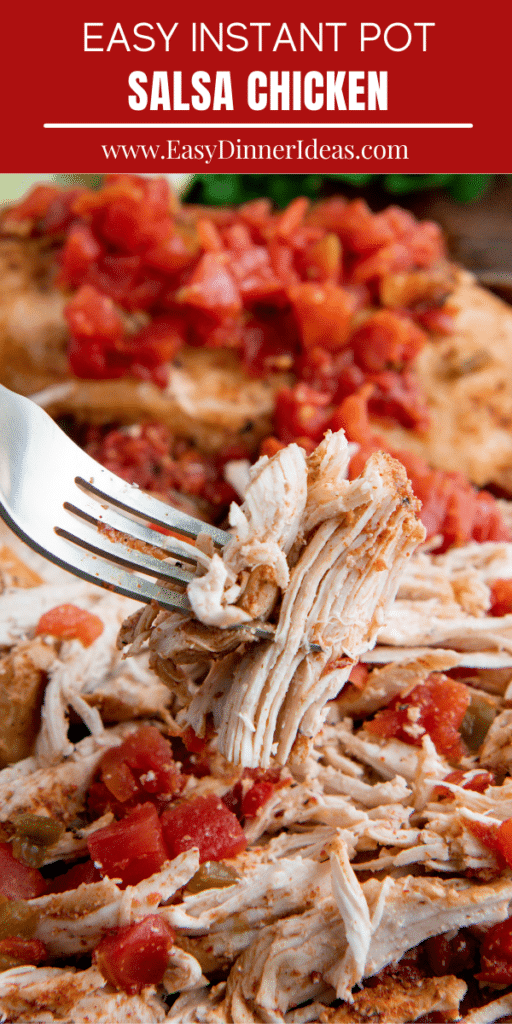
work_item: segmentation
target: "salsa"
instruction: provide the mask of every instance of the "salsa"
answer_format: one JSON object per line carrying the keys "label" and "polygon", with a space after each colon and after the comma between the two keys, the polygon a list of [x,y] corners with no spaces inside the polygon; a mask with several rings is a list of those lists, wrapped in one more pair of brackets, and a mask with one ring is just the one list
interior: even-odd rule
{"label": "salsa", "polygon": [[[265,455],[294,440],[310,451],[328,429],[345,429],[348,439],[361,445],[350,470],[355,476],[372,450],[390,447],[370,426],[368,416],[421,433],[429,426],[429,412],[411,365],[431,334],[450,334],[454,313],[448,301],[454,282],[440,227],[395,206],[374,214],[362,199],[348,200],[338,196],[312,204],[305,198],[294,199],[284,211],[275,211],[268,199],[257,199],[237,207],[180,206],[164,179],[108,174],[98,191],[39,186],[9,211],[9,218],[32,236],[51,240],[58,264],[57,284],[70,294],[64,311],[69,329],[68,362],[72,375],[90,379],[111,379],[128,376],[166,388],[171,363],[183,345],[235,349],[248,374],[262,378],[284,370],[294,379],[277,394],[271,434],[261,447]],[[88,438],[87,449],[121,476],[160,493],[174,489],[209,502],[213,512],[222,515],[234,494],[223,478],[223,464],[228,458],[254,457],[255,451],[222,452],[215,462],[161,432],[158,424],[143,425],[136,440],[115,428]],[[434,470],[409,452],[393,451],[406,467],[416,495],[423,503],[422,517],[430,538],[440,535],[439,551],[468,542],[509,539],[510,532],[492,495],[477,491],[462,475]]]}

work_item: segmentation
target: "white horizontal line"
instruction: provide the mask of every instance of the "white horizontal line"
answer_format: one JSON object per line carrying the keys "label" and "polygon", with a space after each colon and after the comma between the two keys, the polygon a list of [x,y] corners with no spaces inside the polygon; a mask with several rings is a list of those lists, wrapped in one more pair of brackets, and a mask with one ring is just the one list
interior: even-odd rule
{"label": "white horizontal line", "polygon": [[43,128],[56,128],[125,129],[129,128],[146,129],[187,129],[191,128],[212,129],[277,129],[288,128],[297,130],[302,129],[368,129],[372,128],[395,129],[451,128],[456,129],[473,127],[472,123],[341,123],[337,122],[327,123],[284,123],[280,122],[262,123],[205,123],[201,122],[187,123],[142,123],[132,122],[130,123],[45,123]]}

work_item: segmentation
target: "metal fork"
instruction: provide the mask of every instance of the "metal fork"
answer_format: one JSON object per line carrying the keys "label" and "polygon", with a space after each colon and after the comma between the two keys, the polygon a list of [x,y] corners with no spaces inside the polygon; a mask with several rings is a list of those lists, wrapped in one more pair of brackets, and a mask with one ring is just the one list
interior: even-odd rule
{"label": "metal fork", "polygon": [[[28,399],[12,392],[0,385],[0,516],[27,545],[66,570],[94,584],[146,603],[155,600],[162,608],[185,612],[190,609],[186,594],[167,588],[166,583],[184,588],[194,578],[194,572],[184,568],[182,563],[191,563],[192,570],[207,559],[193,544],[150,528],[147,523],[196,539],[199,533],[209,534],[215,546],[223,547],[231,536],[221,529],[192,517],[146,494],[105,469],[70,440],[45,411]],[[257,636],[269,638],[268,630],[256,629]]]}

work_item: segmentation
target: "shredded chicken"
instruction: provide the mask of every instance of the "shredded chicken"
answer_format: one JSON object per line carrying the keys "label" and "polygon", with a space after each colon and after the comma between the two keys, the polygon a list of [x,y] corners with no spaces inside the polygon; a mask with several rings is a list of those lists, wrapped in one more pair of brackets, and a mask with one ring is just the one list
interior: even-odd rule
{"label": "shredded chicken", "polygon": [[[362,476],[350,483],[346,479],[349,451],[342,432],[328,436],[306,462],[303,451],[293,444],[272,459],[262,458],[251,472],[251,483],[242,506],[230,508],[232,535],[221,556],[214,554],[206,574],[197,576],[188,587],[189,600],[196,617],[207,626],[226,628],[249,622],[251,615],[244,607],[244,576],[265,566],[263,620],[272,611],[276,595],[267,600],[268,580],[283,594],[272,639],[245,649],[243,645],[205,673],[198,693],[189,687],[188,702],[180,659],[182,621],[175,615],[162,615],[150,626],[149,644],[156,670],[169,684],[174,677],[184,683],[180,691],[189,705],[187,718],[198,734],[203,734],[205,713],[212,712],[219,735],[219,748],[230,761],[248,766],[268,765],[273,754],[284,764],[298,736],[313,738],[321,726],[324,705],[345,685],[355,660],[374,644],[395,593],[403,565],[425,534],[416,517],[417,506],[401,466],[384,453],[372,456]],[[211,638],[214,651],[218,640]]]}
{"label": "shredded chicken", "polygon": [[[19,966],[0,973],[0,1018],[10,1022],[126,1022],[184,1024],[332,1024],[373,1020],[401,1024],[432,1014],[488,1024],[512,1014],[511,994],[485,989],[484,1005],[467,1010],[466,983],[456,968],[434,978],[422,952],[426,940],[469,930],[478,943],[489,928],[509,917],[512,900],[511,874],[474,830],[474,822],[497,827],[512,818],[509,667],[488,667],[491,654],[506,655],[507,618],[487,617],[490,581],[512,573],[511,545],[474,545],[436,557],[420,549],[407,560],[403,554],[421,538],[404,482],[387,457],[375,456],[360,480],[345,481],[346,453],[332,434],[307,462],[299,449],[258,465],[246,504],[234,513],[233,538],[219,559],[225,580],[215,593],[215,616],[243,613],[237,630],[145,607],[141,612],[122,598],[55,577],[30,590],[8,587],[0,596],[0,631],[5,666],[31,655],[42,671],[42,716],[29,751],[0,770],[0,818],[8,836],[19,813],[45,814],[64,823],[65,833],[39,855],[43,871],[50,873],[88,857],[87,839],[116,820],[111,810],[91,819],[86,797],[104,751],[117,746],[142,723],[157,723],[165,734],[181,738],[189,721],[199,733],[212,711],[217,738],[206,732],[209,774],[188,774],[179,801],[209,794],[227,798],[237,784],[248,793],[254,778],[223,755],[250,746],[252,765],[266,757],[274,781],[264,802],[242,821],[248,848],[224,862],[229,882],[197,891],[194,885],[200,858],[195,847],[180,853],[149,878],[123,888],[111,877],[26,901],[36,913],[35,937],[59,966]],[[464,753],[453,781],[445,779],[455,767],[424,732],[420,745],[374,736],[364,726],[364,721],[426,681],[432,672],[448,672],[465,664],[474,707],[485,710],[488,732],[477,750]],[[106,934],[142,920],[149,914],[158,914],[176,935],[161,982],[133,995],[113,988],[96,966],[83,963]],[[33,636],[40,612],[67,600],[101,615],[106,629],[90,647]],[[423,625],[420,645],[390,643],[389,623],[407,614]],[[195,583],[208,608],[208,583],[212,560],[206,553]],[[264,505],[264,522],[257,517],[268,470],[277,500]],[[26,664],[13,690],[27,714],[32,704],[19,681],[27,678]],[[367,668],[348,687],[347,678],[364,648]],[[452,643],[439,647],[427,609]],[[74,743],[68,716],[91,734]],[[495,771],[478,790],[464,788],[485,771]],[[272,631],[268,641],[254,635],[255,622]],[[464,626],[448,636],[454,621]],[[259,697],[246,697],[253,684]]]}

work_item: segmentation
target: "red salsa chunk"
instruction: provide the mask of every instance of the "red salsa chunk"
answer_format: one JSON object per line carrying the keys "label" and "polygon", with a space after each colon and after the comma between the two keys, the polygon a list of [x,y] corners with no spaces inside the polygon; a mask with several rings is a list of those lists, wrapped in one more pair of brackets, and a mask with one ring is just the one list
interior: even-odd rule
{"label": "red salsa chunk", "polygon": [[490,615],[497,617],[503,616],[512,613],[512,580],[508,579],[494,579],[490,585],[490,597],[491,603],[489,611]]}
{"label": "red salsa chunk", "polygon": [[19,961],[20,964],[37,965],[45,961],[48,957],[47,949],[42,941],[35,939],[26,939],[19,937],[11,936],[0,940],[0,957],[9,957]]}
{"label": "red salsa chunk", "polygon": [[168,809],[162,814],[161,819],[164,837],[172,859],[180,853],[195,847],[199,849],[200,862],[233,857],[246,848],[246,838],[236,815],[232,813],[221,799],[213,795],[194,797]]}
{"label": "red salsa chunk", "polygon": [[43,876],[37,869],[24,864],[15,858],[9,843],[1,842],[0,847],[0,895],[10,900],[31,899],[47,893],[47,884]]}
{"label": "red salsa chunk", "polygon": [[90,646],[102,633],[104,629],[104,623],[99,617],[90,612],[71,604],[62,604],[46,612],[40,617],[35,630],[36,634],[48,634],[63,640],[78,639],[84,647]]}
{"label": "red salsa chunk", "polygon": [[277,769],[264,770],[256,768],[257,769],[244,769],[241,778],[230,791],[223,796],[223,800],[226,805],[241,821],[246,818],[254,818],[271,797],[275,790],[289,784],[289,778],[281,778],[281,772]]}
{"label": "red salsa chunk", "polygon": [[495,855],[500,870],[507,866],[512,867],[512,818],[505,820],[498,825],[492,822],[488,823],[472,820],[466,820],[465,825],[476,837],[484,845],[488,847]]}
{"label": "red salsa chunk", "polygon": [[485,984],[508,985],[512,984],[512,917],[491,927],[484,937],[481,948],[481,971],[475,977]]}
{"label": "red salsa chunk", "polygon": [[121,879],[122,885],[133,885],[159,871],[169,858],[156,808],[150,803],[145,803],[133,810],[122,819],[94,832],[89,838],[87,844],[91,858],[103,876]]}
{"label": "red salsa chunk", "polygon": [[88,805],[91,812],[99,816],[110,808],[117,817],[122,816],[139,804],[148,801],[164,806],[170,797],[180,792],[186,781],[174,759],[171,745],[156,727],[144,725],[128,736],[120,746],[110,748],[102,757],[88,796]]}
{"label": "red salsa chunk", "polygon": [[161,984],[169,963],[170,955],[174,939],[174,932],[160,915],[149,915],[139,922],[117,930],[104,937],[94,951],[93,960],[106,979],[114,988],[123,990],[131,994],[140,993],[145,986]]}
{"label": "red salsa chunk", "polygon": [[368,732],[384,738],[396,738],[410,744],[420,746],[425,732],[430,736],[438,752],[453,761],[459,761],[464,752],[459,730],[470,702],[470,692],[466,686],[451,679],[444,674],[432,673],[424,683],[417,686],[405,697],[397,697],[384,709],[378,712],[373,719],[364,724]]}

